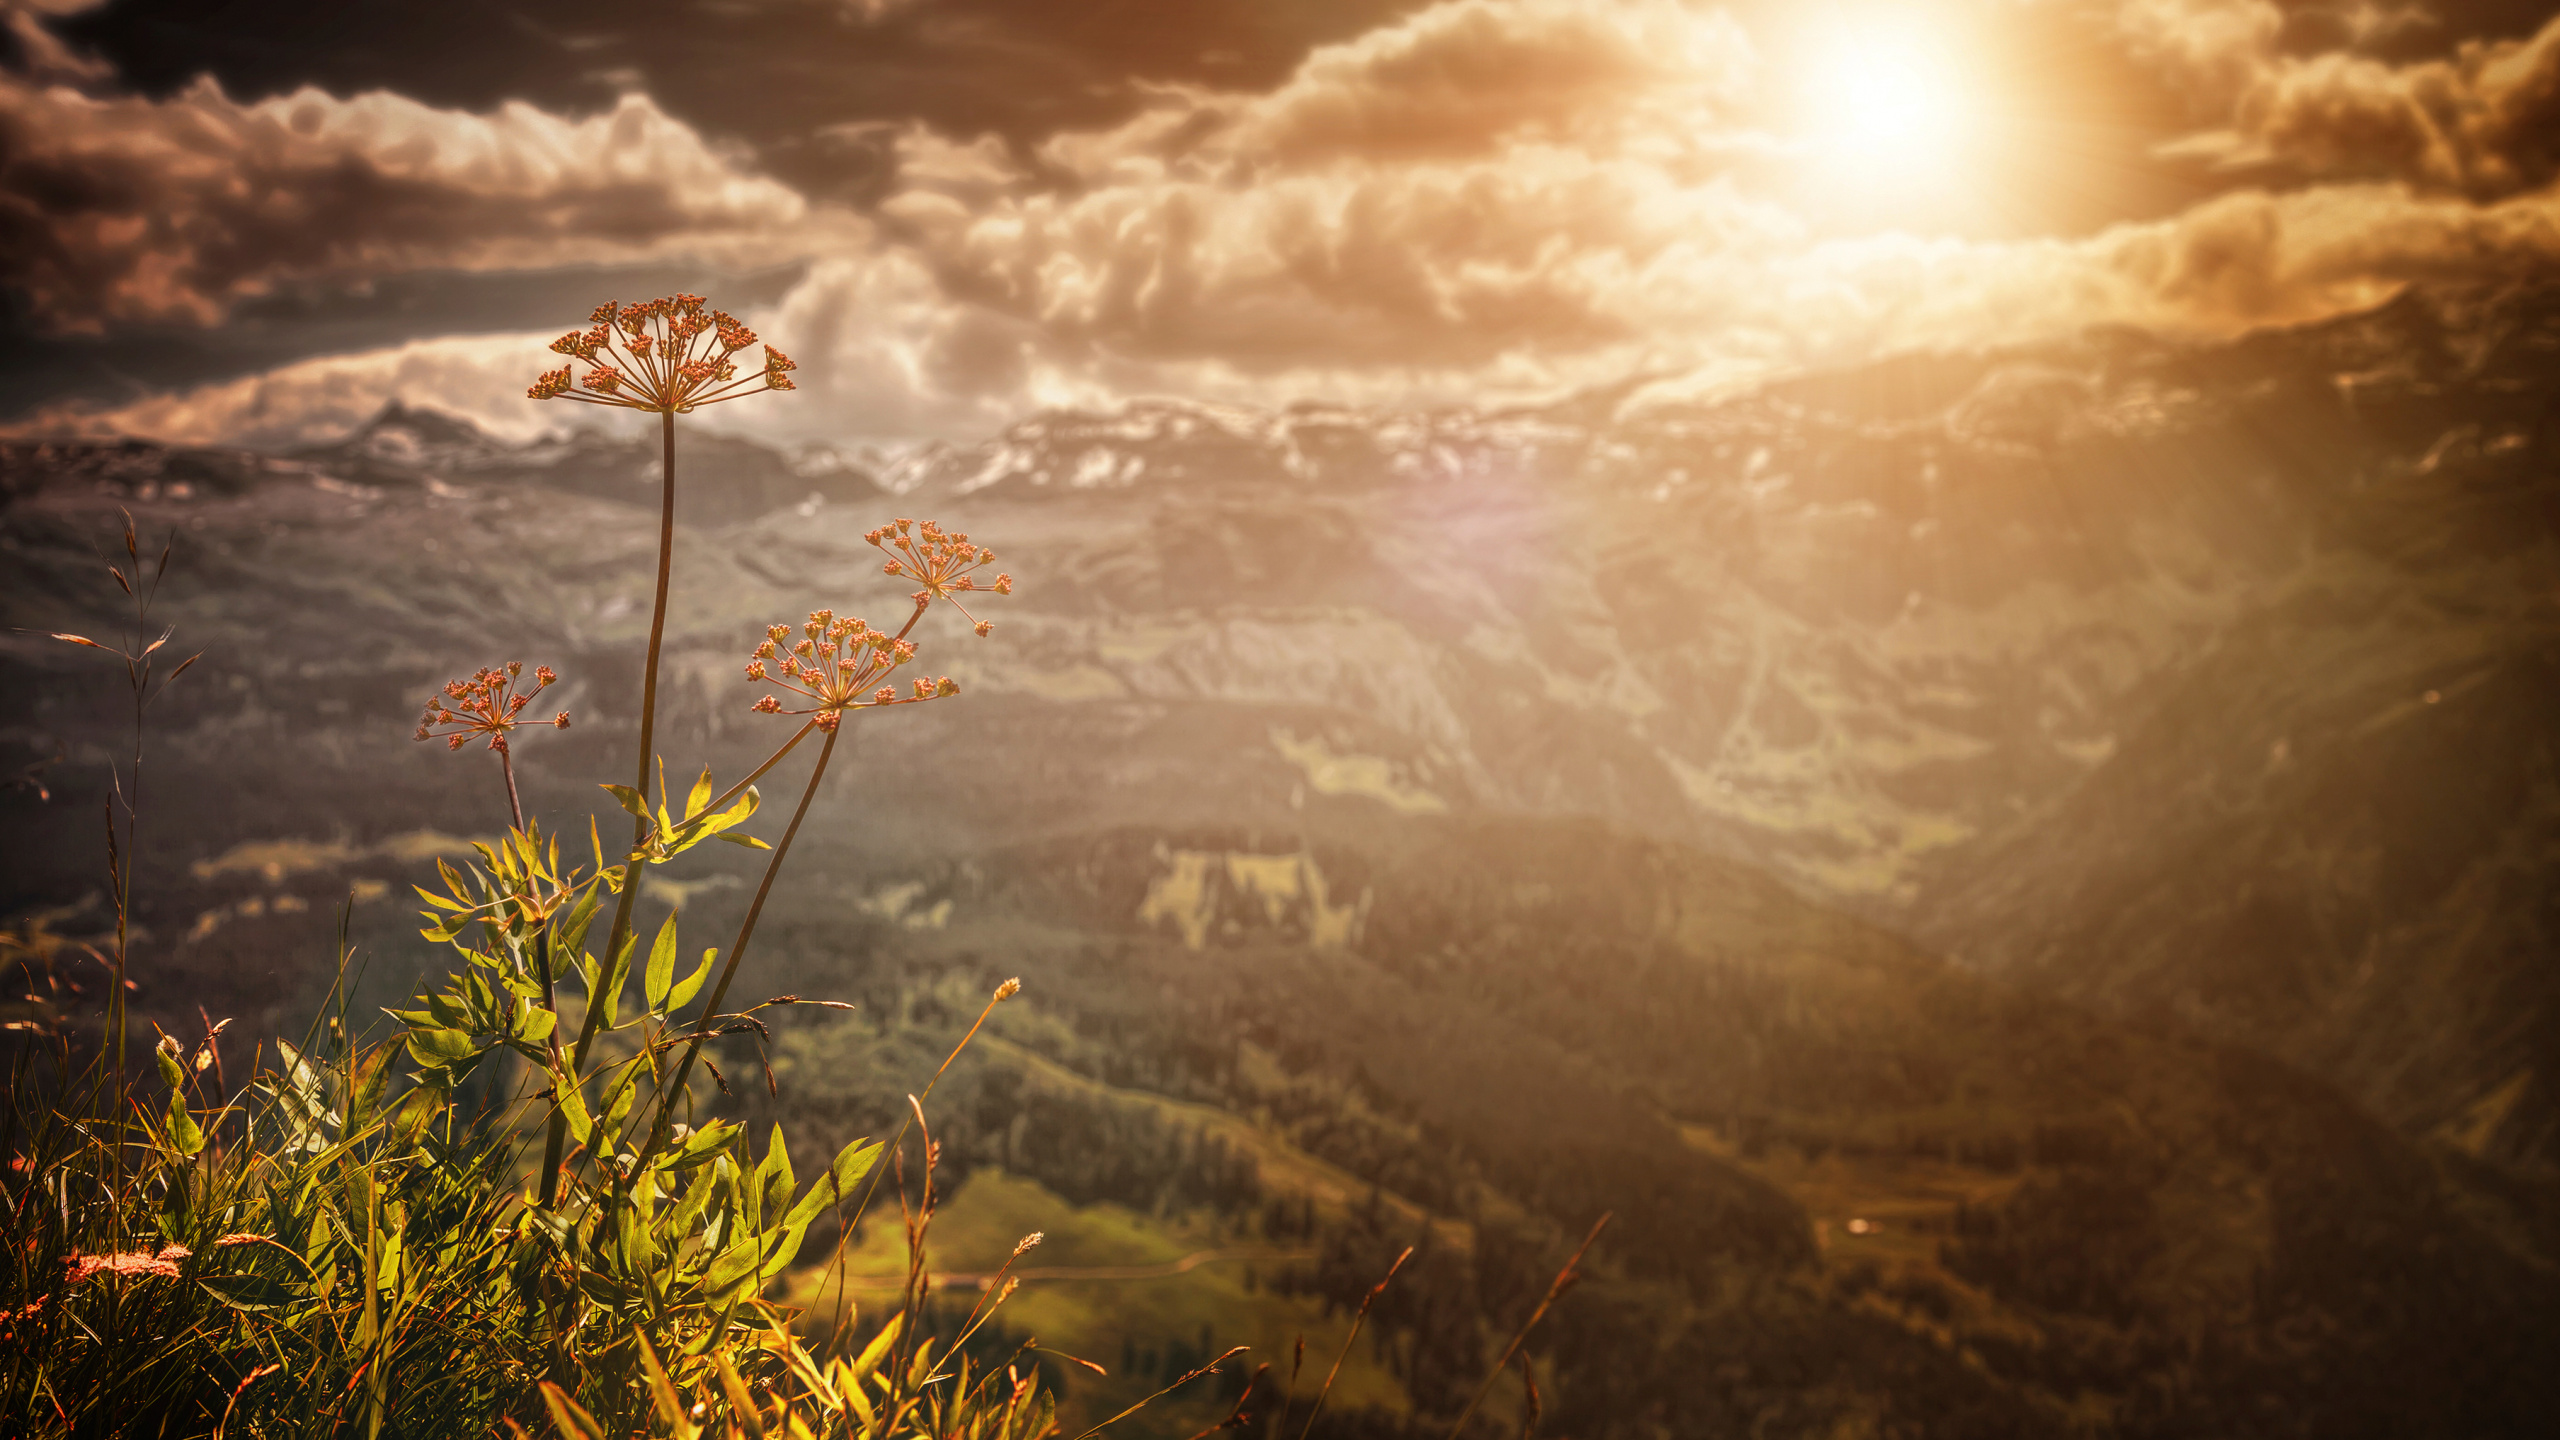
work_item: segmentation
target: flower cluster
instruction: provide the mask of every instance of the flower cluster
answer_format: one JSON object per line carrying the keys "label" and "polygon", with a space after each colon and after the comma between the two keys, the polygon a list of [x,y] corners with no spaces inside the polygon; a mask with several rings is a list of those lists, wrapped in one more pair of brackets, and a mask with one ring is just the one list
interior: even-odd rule
{"label": "flower cluster", "polygon": [[706,310],[703,296],[682,294],[628,305],[609,302],[592,312],[589,329],[569,332],[552,343],[551,350],[589,367],[573,387],[574,363],[542,375],[527,393],[534,400],[561,398],[656,412],[679,412],[765,390],[786,391],[796,388],[788,375],[798,367],[786,356],[767,344],[759,371],[742,377],[733,356],[758,342],[756,334],[726,312]]}
{"label": "flower cluster", "polygon": [[888,575],[915,579],[922,587],[913,597],[920,607],[937,598],[948,600],[970,620],[977,635],[986,637],[993,625],[971,614],[957,597],[961,593],[985,591],[1010,596],[1014,584],[1011,575],[999,573],[989,585],[980,586],[972,573],[995,561],[994,553],[972,544],[965,532],[946,532],[930,519],[919,526],[903,518],[866,533],[864,539],[890,556],[883,568]]}
{"label": "flower cluster", "polygon": [[[433,738],[447,739],[449,749],[458,750],[476,736],[487,735],[489,749],[508,753],[507,732],[523,721],[520,716],[532,699],[558,678],[548,665],[534,669],[535,687],[518,695],[513,688],[523,669],[521,662],[510,662],[501,669],[483,667],[468,678],[451,681],[426,702],[425,712],[413,738],[421,742]],[[548,722],[559,729],[569,728],[570,715],[563,709]]]}
{"label": "flower cluster", "polygon": [[102,1255],[75,1253],[64,1257],[66,1285],[76,1285],[100,1273],[118,1276],[181,1277],[180,1263],[193,1257],[188,1247],[164,1243],[156,1252],[146,1250]]}
{"label": "flower cluster", "polygon": [[879,683],[913,659],[917,648],[905,639],[874,629],[856,617],[837,618],[831,610],[812,611],[794,642],[792,626],[772,625],[745,668],[748,680],[771,681],[813,703],[797,709],[786,709],[778,696],[768,695],[751,708],[758,714],[812,714],[820,729],[835,730],[843,710],[916,703],[957,694],[960,687],[948,677],[914,679],[910,692],[902,696],[895,685]]}

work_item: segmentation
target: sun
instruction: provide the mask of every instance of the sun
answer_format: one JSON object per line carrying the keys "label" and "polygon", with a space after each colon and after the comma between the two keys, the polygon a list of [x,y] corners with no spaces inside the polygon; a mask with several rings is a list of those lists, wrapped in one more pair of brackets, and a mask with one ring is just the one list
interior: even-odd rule
{"label": "sun", "polygon": [[1872,23],[1838,26],[1805,47],[1798,94],[1803,135],[1822,166],[1839,179],[1888,186],[1941,181],[1961,165],[1973,129],[1972,102],[1960,63],[1924,29]]}

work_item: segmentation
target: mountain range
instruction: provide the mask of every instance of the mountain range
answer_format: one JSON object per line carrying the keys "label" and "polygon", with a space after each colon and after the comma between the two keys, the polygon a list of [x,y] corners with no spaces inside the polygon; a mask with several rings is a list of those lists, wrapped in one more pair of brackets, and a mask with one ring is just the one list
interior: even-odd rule
{"label": "mountain range", "polygon": [[[887,621],[905,605],[861,535],[893,514],[935,518],[993,546],[1021,583],[986,640],[929,619],[921,664],[962,681],[959,700],[869,717],[818,802],[766,978],[858,993],[872,1019],[783,1033],[781,1119],[820,1130],[888,1113],[880,1059],[937,1024],[955,976],[1020,967],[1031,1007],[963,1084],[954,1160],[1071,1201],[1321,1245],[1290,1295],[1355,1297],[1390,1234],[1439,1246],[1379,1362],[1378,1415],[1439,1413],[1474,1351],[1429,1338],[1487,1326],[1581,1223],[1614,1206],[1627,1259],[1558,1320],[1553,1363],[1574,1433],[1906,1433],[2502,1433],[2548,1404],[2530,1355],[2556,1332],[2560,887],[2560,283],[2417,289],[2350,319],[2208,344],[2118,331],[2025,351],[1909,358],[1724,393],[1660,380],[1504,413],[1221,409],[1169,402],[1033,417],[984,442],[889,454],[777,449],[685,428],[663,747],[672,766],[741,773],[773,739],[739,670],[761,627],[822,605]],[[277,1031],[306,1013],[340,898],[390,992],[424,961],[386,887],[504,814],[492,766],[407,741],[417,702],[445,677],[508,658],[557,666],[573,728],[520,746],[529,803],[573,816],[630,767],[656,495],[655,436],[581,430],[511,446],[430,408],[396,403],[343,442],[286,456],[126,442],[13,441],[0,448],[0,548],[6,548],[7,912],[66,933],[97,925],[95,819],[118,710],[106,676],[39,632],[107,628],[123,600],[96,557],[123,522],[180,537],[161,611],[203,660],[153,720],[144,824],[146,1005],[228,1004]],[[1161,1163],[1111,1175],[1023,1130],[1026,1115],[1115,1136]],[[707,861],[651,894],[711,923],[739,908],[742,872]],[[1245,1322],[1281,1300],[1220,1280],[1196,1318]]]}

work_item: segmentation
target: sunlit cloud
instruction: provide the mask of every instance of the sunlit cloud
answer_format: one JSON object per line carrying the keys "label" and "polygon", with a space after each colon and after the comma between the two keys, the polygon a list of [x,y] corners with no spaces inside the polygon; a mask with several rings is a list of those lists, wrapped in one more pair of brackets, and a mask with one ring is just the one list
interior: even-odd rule
{"label": "sunlit cloud", "polygon": [[634,260],[676,253],[713,260],[756,261],[810,217],[808,205],[789,188],[746,172],[643,96],[630,96],[607,112],[574,120],[511,102],[484,116],[436,108],[380,91],[342,100],[311,89],[251,104],[236,103],[207,79],[166,100],[93,96],[73,87],[0,74],[0,227],[12,253],[0,277],[25,292],[39,320],[59,329],[92,329],[118,322],[220,322],[232,303],[292,277],[355,281],[374,274],[428,268],[493,269]]}
{"label": "sunlit cloud", "polygon": [[[379,94],[342,102],[313,92],[242,106],[205,84],[160,103],[0,84],[0,115],[41,118],[42,156],[99,155],[107,198],[41,212],[60,257],[33,268],[47,313],[69,324],[182,314],[213,322],[227,301],[287,274],[526,264],[663,252],[808,262],[804,279],[749,321],[801,359],[811,402],[736,422],[780,438],[894,441],[981,435],[1033,409],[1160,396],[1264,404],[1446,405],[1533,401],[1636,378],[1662,396],[1892,352],[2034,343],[2103,323],[2209,336],[2372,305],[2411,280],[2477,275],[2560,260],[2552,159],[2560,29],[2416,64],[2279,53],[2280,14],[2258,0],[2127,0],[2104,18],[2198,97],[2190,153],[2279,153],[2311,180],[2234,189],[2177,213],[2066,234],[1983,237],[1936,223],[2000,122],[1959,26],[1810,26],[1775,48],[1727,11],[1670,0],[1450,0],[1308,57],[1267,90],[1156,86],[1134,117],[1024,147],[904,121],[866,134],[895,170],[864,212],[807,201],[637,96],[582,120],[513,105],[476,117]],[[489,335],[302,362],[271,374],[87,414],[39,417],[190,439],[308,437],[358,421],[393,394],[463,412],[504,434],[533,434],[546,418],[519,398],[540,343]],[[1825,192],[1859,194],[1863,223],[1843,225]],[[64,226],[96,234],[82,269]],[[397,201],[378,215],[352,201],[375,192]]]}
{"label": "sunlit cloud", "polygon": [[509,335],[441,337],[359,354],[316,358],[230,381],[148,397],[115,407],[60,407],[40,413],[18,428],[34,433],[142,436],[177,444],[223,443],[282,449],[334,440],[360,426],[393,399],[463,416],[502,438],[523,441],[567,427],[556,407],[546,413],[523,395],[553,332]]}

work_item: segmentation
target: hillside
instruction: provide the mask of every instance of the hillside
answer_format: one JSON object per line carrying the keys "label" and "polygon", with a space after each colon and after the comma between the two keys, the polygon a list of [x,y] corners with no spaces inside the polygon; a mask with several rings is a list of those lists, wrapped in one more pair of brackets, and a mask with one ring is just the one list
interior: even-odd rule
{"label": "hillside", "polygon": [[[737,670],[760,627],[822,605],[878,618],[899,604],[860,535],[893,512],[938,518],[995,546],[1023,583],[987,641],[929,627],[924,664],[962,679],[961,702],[871,717],[811,815],[809,867],[747,983],[864,1000],[856,1022],[789,1030],[775,1054],[786,1124],[828,1133],[880,1123],[985,978],[1023,973],[1031,1001],[949,1100],[962,1235],[988,1242],[1030,1208],[1069,1206],[1103,1268],[1243,1251],[1161,1279],[1034,1286],[1041,1325],[1121,1327],[1131,1373],[1170,1376],[1227,1326],[1277,1345],[1366,1287],[1398,1244],[1433,1236],[1355,1390],[1382,1418],[1447,1402],[1594,1213],[1618,1211],[1603,1267],[1554,1325],[1557,1422],[1578,1432],[2496,1434],[2551,1402],[2529,1358],[2553,1326],[2555,794],[2550,715],[2560,664],[2560,287],[2411,293],[2368,316],[2211,347],[2111,334],[2032,352],[1902,361],[1725,396],[1645,386],[1519,413],[1248,412],[1169,404],[1033,418],[982,444],[859,457],[688,435],[663,735],[670,764],[741,773],[769,741]],[[172,1015],[201,1003],[252,1036],[300,1026],[343,899],[384,1000],[424,961],[396,887],[504,813],[491,767],[407,740],[417,701],[445,677],[510,657],[557,666],[576,726],[520,747],[527,802],[573,825],[629,764],[654,520],[648,437],[581,431],[514,448],[428,409],[396,405],[345,442],[290,456],[81,441],[0,445],[0,764],[0,920],[75,937],[101,925],[94,834],[116,697],[82,655],[27,631],[103,629],[120,599],[94,558],[122,508],[181,537],[164,610],[204,658],[154,724],[144,829],[142,1004]],[[695,859],[648,898],[714,930],[744,899],[728,856]]]}

